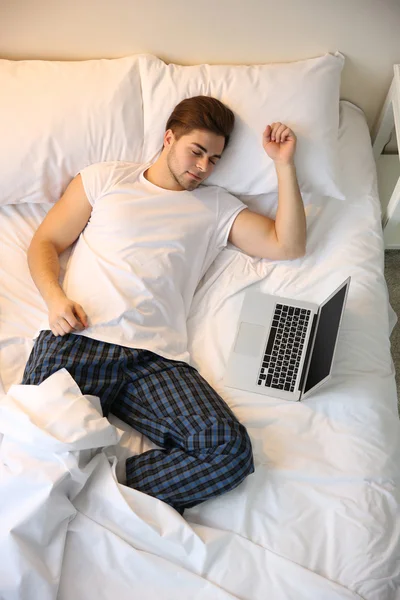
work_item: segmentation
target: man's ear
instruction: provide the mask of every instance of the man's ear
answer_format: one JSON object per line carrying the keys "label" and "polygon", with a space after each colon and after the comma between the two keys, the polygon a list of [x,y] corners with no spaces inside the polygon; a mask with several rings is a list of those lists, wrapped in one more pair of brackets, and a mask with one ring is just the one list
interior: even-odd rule
{"label": "man's ear", "polygon": [[165,132],[164,137],[164,144],[163,148],[165,148],[171,146],[175,140],[175,137],[173,131],[170,129],[169,129]]}

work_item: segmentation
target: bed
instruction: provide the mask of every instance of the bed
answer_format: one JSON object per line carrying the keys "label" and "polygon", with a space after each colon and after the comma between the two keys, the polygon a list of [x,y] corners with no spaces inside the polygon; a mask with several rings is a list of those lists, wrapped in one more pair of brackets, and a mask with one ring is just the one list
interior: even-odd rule
{"label": "bed", "polygon": [[[104,420],[97,397],[83,396],[69,373],[63,369],[38,386],[19,386],[33,337],[47,311],[30,277],[25,255],[32,236],[52,204],[27,201],[0,207],[1,250],[0,411],[1,462],[0,593],[2,600],[49,599],[72,600],[120,598],[166,599],[318,600],[393,600],[400,597],[399,445],[400,437],[394,367],[390,351],[390,334],[397,319],[389,303],[384,274],[384,256],[380,206],[371,141],[364,113],[354,103],[339,101],[339,162],[344,200],[307,195],[307,251],[304,257],[289,262],[252,258],[228,244],[200,280],[188,317],[188,345],[192,363],[221,395],[248,430],[253,446],[256,471],[235,490],[185,511],[183,517],[166,504],[124,485],[124,461],[128,456],[158,447],[112,415]],[[267,293],[319,303],[350,275],[351,281],[331,379],[303,402],[289,402],[226,387],[222,382],[245,290],[252,285]],[[274,217],[277,197],[261,205],[262,194],[248,195],[249,207]],[[62,255],[62,274],[67,264],[69,250]]]}

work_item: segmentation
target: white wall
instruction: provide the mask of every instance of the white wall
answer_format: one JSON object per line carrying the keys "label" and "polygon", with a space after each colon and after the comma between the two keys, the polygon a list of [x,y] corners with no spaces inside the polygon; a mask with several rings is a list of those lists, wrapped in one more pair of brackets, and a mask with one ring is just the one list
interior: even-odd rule
{"label": "white wall", "polygon": [[188,0],[0,0],[0,57],[10,59],[76,60],[94,58],[113,58],[145,52],[157,55],[166,62],[174,62],[184,65],[204,63],[215,64],[246,64],[298,60],[340,50],[347,58],[343,73],[341,97],[355,103],[364,110],[371,128],[382,106],[392,78],[394,63],[400,63],[400,0],[199,0],[195,2]]}

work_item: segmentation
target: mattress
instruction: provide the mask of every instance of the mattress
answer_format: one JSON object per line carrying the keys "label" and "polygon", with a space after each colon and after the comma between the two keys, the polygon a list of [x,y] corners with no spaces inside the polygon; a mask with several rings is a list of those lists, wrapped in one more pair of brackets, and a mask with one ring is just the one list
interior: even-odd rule
{"label": "mattress", "polygon": [[[313,197],[307,205],[307,251],[304,257],[290,262],[251,258],[228,243],[198,285],[188,319],[189,349],[192,363],[223,398],[247,429],[253,445],[255,472],[233,491],[186,510],[183,517],[163,502],[124,486],[124,459],[157,446],[112,415],[108,421],[101,416],[97,397],[84,397],[69,374],[62,369],[41,386],[20,386],[22,373],[33,344],[32,338],[46,314],[46,308],[30,277],[25,255],[32,235],[51,206],[47,204],[10,205],[1,208],[0,376],[2,397],[0,404],[1,475],[0,578],[0,597],[7,600],[31,598],[71,600],[120,598],[193,599],[302,600],[339,599],[391,600],[399,597],[400,575],[399,469],[400,437],[394,367],[390,351],[390,334],[398,318],[390,306],[384,275],[384,256],[380,205],[370,137],[364,113],[353,104],[341,100],[339,137],[342,181],[347,201]],[[302,402],[291,402],[225,387],[223,379],[245,291],[253,285],[265,293],[321,303],[350,275],[351,281],[330,380]],[[63,273],[70,249],[60,257]],[[259,209],[263,211],[262,198],[257,199]]]}

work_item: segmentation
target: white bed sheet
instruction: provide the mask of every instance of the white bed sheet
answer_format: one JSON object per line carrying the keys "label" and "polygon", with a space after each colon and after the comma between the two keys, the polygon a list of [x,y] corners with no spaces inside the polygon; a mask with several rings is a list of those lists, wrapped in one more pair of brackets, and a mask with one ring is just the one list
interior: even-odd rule
{"label": "white bed sheet", "polygon": [[[399,426],[395,380],[389,337],[397,318],[390,307],[383,272],[383,245],[375,167],[365,115],[352,104],[341,101],[340,149],[346,202],[314,200],[306,209],[308,230],[307,253],[301,260],[281,262],[252,259],[230,246],[220,254],[199,285],[187,323],[193,364],[223,397],[247,429],[253,442],[256,470],[237,489],[184,512],[184,518],[160,501],[124,486],[124,458],[157,446],[111,415],[112,427],[96,410],[96,398],[82,396],[68,373],[60,371],[41,386],[18,386],[32,343],[32,336],[45,314],[45,306],[30,278],[26,260],[26,247],[50,205],[3,206],[0,215],[3,246],[0,263],[1,296],[0,301],[0,375],[4,395],[0,403],[1,459],[1,500],[0,555],[7,558],[0,566],[0,597],[6,600],[31,598],[73,600],[139,597],[148,599],[227,598],[284,600],[354,598],[389,600],[397,598],[400,584],[399,465]],[[293,403],[223,387],[222,379],[245,289],[254,283],[266,292],[320,303],[350,274],[351,282],[331,380],[303,402]]]}

